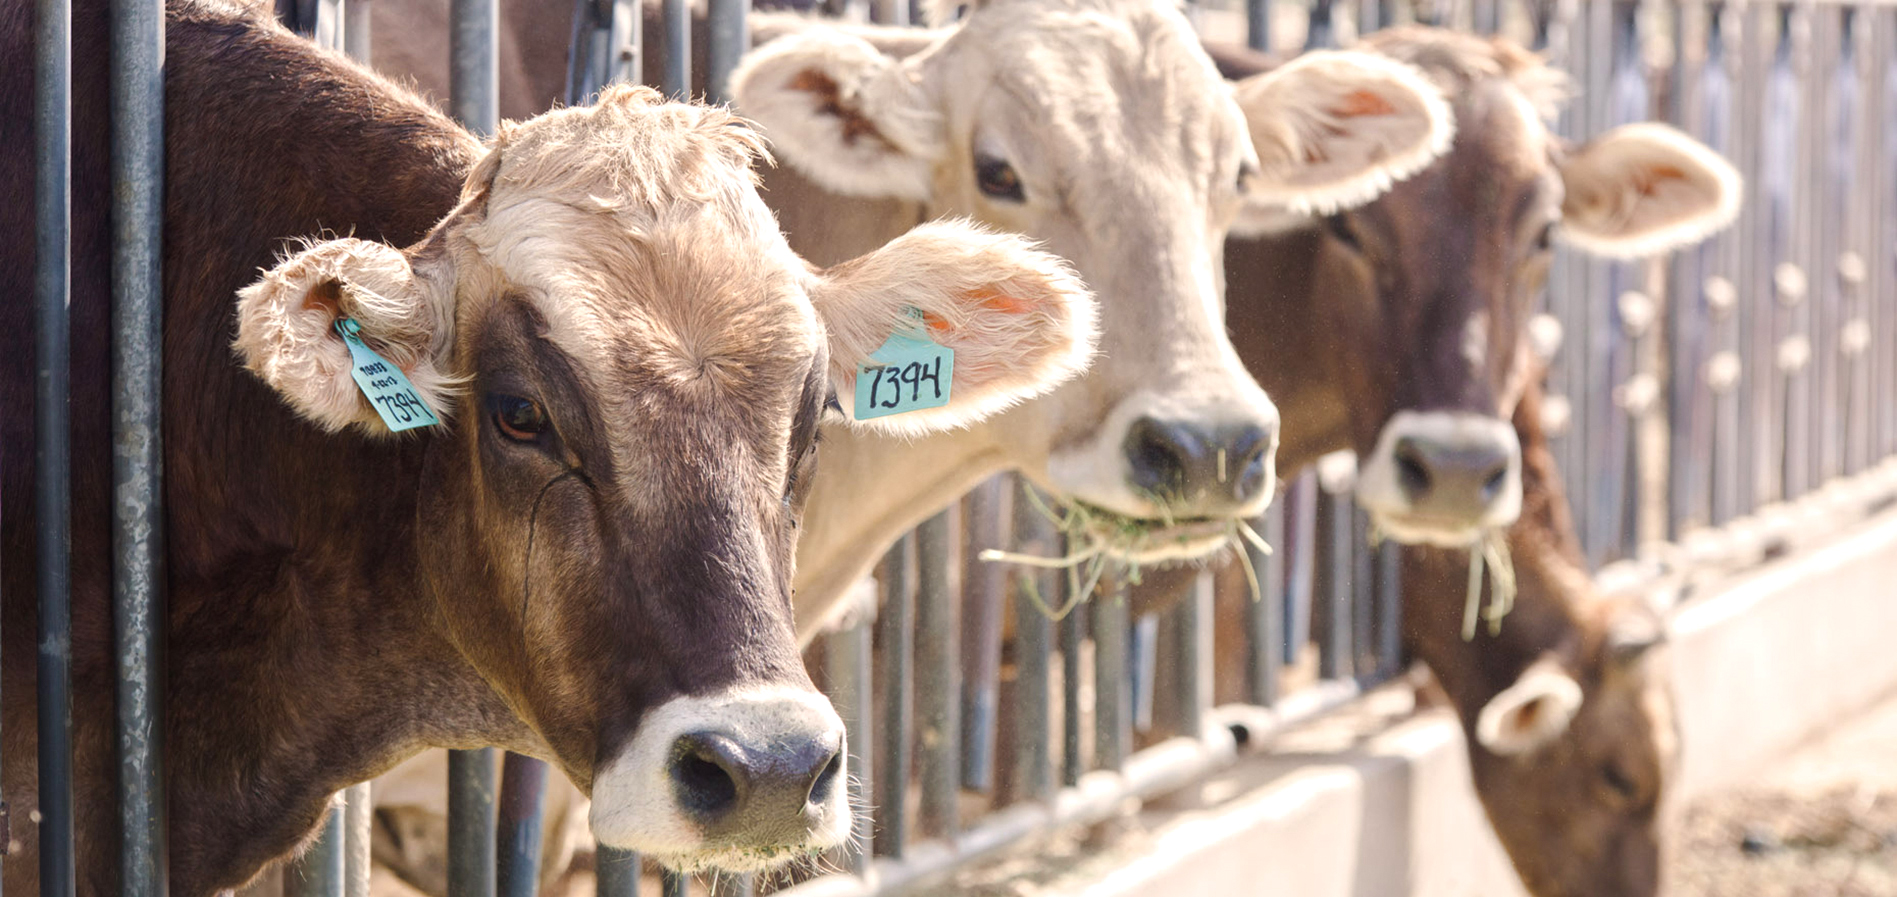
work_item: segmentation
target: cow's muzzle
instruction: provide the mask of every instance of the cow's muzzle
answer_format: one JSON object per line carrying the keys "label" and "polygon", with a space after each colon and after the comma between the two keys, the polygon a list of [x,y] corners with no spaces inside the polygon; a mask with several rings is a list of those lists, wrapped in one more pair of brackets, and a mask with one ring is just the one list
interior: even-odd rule
{"label": "cow's muzzle", "polygon": [[1459,547],[1471,545],[1486,531],[1512,524],[1520,513],[1522,497],[1520,444],[1510,424],[1491,416],[1462,412],[1402,412],[1385,424],[1370,458],[1361,468],[1357,490],[1358,499],[1384,534],[1404,543]]}

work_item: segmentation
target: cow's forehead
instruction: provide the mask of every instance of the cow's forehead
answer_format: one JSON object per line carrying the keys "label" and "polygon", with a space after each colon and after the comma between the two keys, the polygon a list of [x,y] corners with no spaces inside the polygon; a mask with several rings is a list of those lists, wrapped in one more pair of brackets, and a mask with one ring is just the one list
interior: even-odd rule
{"label": "cow's forehead", "polygon": [[[986,86],[1009,98],[1039,140],[1090,148],[1106,133],[1120,139],[1184,149],[1196,156],[1210,139],[1242,136],[1242,115],[1182,16],[1168,5],[1142,2],[1083,4],[1016,0],[985,7],[967,21],[938,58],[946,67],[944,91],[950,102],[984,96]],[[976,113],[967,108],[956,119]]]}

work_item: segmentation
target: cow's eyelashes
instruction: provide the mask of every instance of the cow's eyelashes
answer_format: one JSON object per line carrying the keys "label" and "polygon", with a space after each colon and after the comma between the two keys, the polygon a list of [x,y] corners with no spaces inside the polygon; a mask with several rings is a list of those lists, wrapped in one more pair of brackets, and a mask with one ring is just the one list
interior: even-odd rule
{"label": "cow's eyelashes", "polygon": [[489,395],[486,402],[490,418],[498,432],[503,436],[513,441],[526,443],[535,442],[551,429],[550,421],[543,406],[534,400],[514,395],[495,393]]}
{"label": "cow's eyelashes", "polygon": [[1605,785],[1615,794],[1623,800],[1632,801],[1639,797],[1639,789],[1637,783],[1616,765],[1612,763],[1605,763],[1601,769],[1601,778]]}
{"label": "cow's eyelashes", "polygon": [[1010,163],[997,157],[978,155],[974,163],[977,185],[983,194],[992,199],[1021,203],[1025,198],[1023,185],[1019,176]]}
{"label": "cow's eyelashes", "polygon": [[1328,232],[1337,240],[1353,251],[1361,251],[1362,247],[1358,237],[1354,229],[1343,214],[1332,214],[1323,217],[1324,225]]}

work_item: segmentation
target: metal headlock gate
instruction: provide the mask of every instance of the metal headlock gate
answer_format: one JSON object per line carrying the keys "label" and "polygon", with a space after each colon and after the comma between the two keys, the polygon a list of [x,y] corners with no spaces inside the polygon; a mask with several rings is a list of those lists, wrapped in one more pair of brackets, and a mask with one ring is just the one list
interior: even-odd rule
{"label": "metal headlock gate", "polygon": [[[1574,138],[1651,117],[1676,124],[1734,161],[1747,178],[1746,209],[1735,228],[1663,261],[1613,264],[1560,253],[1542,303],[1569,335],[1549,374],[1549,424],[1589,561],[1596,566],[1791,499],[1897,454],[1897,7],[1873,0],[1544,0],[1202,2],[1190,8],[1195,20],[1272,51],[1338,44],[1383,25],[1414,21],[1506,34],[1546,51],[1580,88],[1558,125]],[[1243,606],[1241,704],[1214,707],[1212,621],[1219,593],[1208,577],[1173,611],[1134,619],[1118,597],[1097,599],[1052,622],[1021,593],[1022,575],[974,559],[983,547],[1055,552],[1058,539],[1012,477],[992,480],[897,543],[880,568],[881,614],[822,642],[822,676],[848,727],[858,825],[852,848],[832,857],[838,873],[793,888],[807,894],[887,894],[940,876],[1048,828],[1106,820],[1128,800],[1164,793],[1230,761],[1244,741],[1336,705],[1401,669],[1396,547],[1370,547],[1346,477],[1295,476],[1257,528],[1279,553],[1250,552],[1264,588]],[[120,0],[112,6],[114,601],[126,894],[164,894],[161,527],[159,376],[163,33],[161,0]],[[42,894],[73,895],[67,380],[71,74],[70,0],[39,0],[36,67],[37,343],[40,857]],[[544,763],[509,755],[496,782],[493,751],[455,752],[450,771],[451,893],[529,895],[537,888]],[[657,79],[675,96],[691,85],[692,14],[687,0],[662,0],[665,55],[652,66],[641,58],[641,10],[633,0],[581,0],[574,8],[569,100],[582,102],[606,82]],[[496,126],[496,0],[453,0],[452,111],[476,133]],[[367,893],[367,785],[350,789],[314,849],[285,874],[290,894]],[[366,58],[370,0],[278,0],[279,14],[320,41]],[[748,43],[745,0],[708,0],[711,100]],[[600,894],[638,894],[641,863],[630,854],[602,850],[597,863]],[[904,25],[915,15],[906,0],[825,2],[830,14]],[[1063,577],[1037,573],[1038,593],[1062,602]],[[751,894],[759,882],[721,879],[718,893]],[[692,882],[667,875],[663,892],[684,895]]]}

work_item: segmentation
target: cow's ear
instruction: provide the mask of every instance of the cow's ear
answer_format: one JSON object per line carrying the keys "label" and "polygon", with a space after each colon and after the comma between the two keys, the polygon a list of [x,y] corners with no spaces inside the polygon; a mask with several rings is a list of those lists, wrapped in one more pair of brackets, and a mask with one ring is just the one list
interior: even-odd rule
{"label": "cow's ear", "polygon": [[1259,159],[1258,170],[1246,186],[1247,217],[1278,212],[1327,214],[1369,202],[1388,190],[1393,183],[1417,173],[1447,151],[1454,136],[1455,116],[1439,90],[1411,65],[1360,50],[1309,52],[1280,68],[1237,82],[1236,95]]}
{"label": "cow's ear", "polygon": [[[844,412],[861,427],[914,435],[966,425],[1030,397],[1047,392],[1085,368],[1093,353],[1096,310],[1091,294],[1062,260],[1031,247],[1023,238],[990,233],[962,223],[939,222],[922,225],[875,252],[827,269],[811,296],[828,333],[832,383]],[[946,406],[860,419],[855,404],[859,365],[889,360],[870,358],[895,334],[920,336],[925,354],[930,343],[954,352]]]}
{"label": "cow's ear", "polygon": [[778,157],[821,186],[844,195],[921,200],[930,196],[933,166],[944,150],[941,114],[920,81],[915,66],[884,52],[864,38],[829,28],[815,27],[774,40],[749,54],[730,78],[736,109],[763,128]]}
{"label": "cow's ear", "polygon": [[1477,739],[1486,749],[1499,756],[1515,756],[1535,751],[1564,734],[1583,701],[1583,692],[1577,681],[1550,656],[1544,656],[1522,672],[1515,683],[1492,698],[1480,711],[1475,728]]}
{"label": "cow's ear", "polygon": [[346,238],[316,243],[281,262],[239,293],[236,351],[245,365],[276,390],[299,414],[331,432],[357,424],[372,432],[388,432],[353,380],[351,353],[335,324],[345,318],[355,321],[366,346],[401,369],[435,414],[446,416],[457,381],[445,368],[450,351],[453,312],[452,295],[416,273],[408,254],[385,244]]}
{"label": "cow's ear", "polygon": [[1565,188],[1560,235],[1564,241],[1590,253],[1615,258],[1640,258],[1696,243],[1731,224],[1742,204],[1742,178],[1735,168],[1712,149],[1672,127],[1656,123],[1636,123],[1609,130],[1570,153],[1559,167]]}

